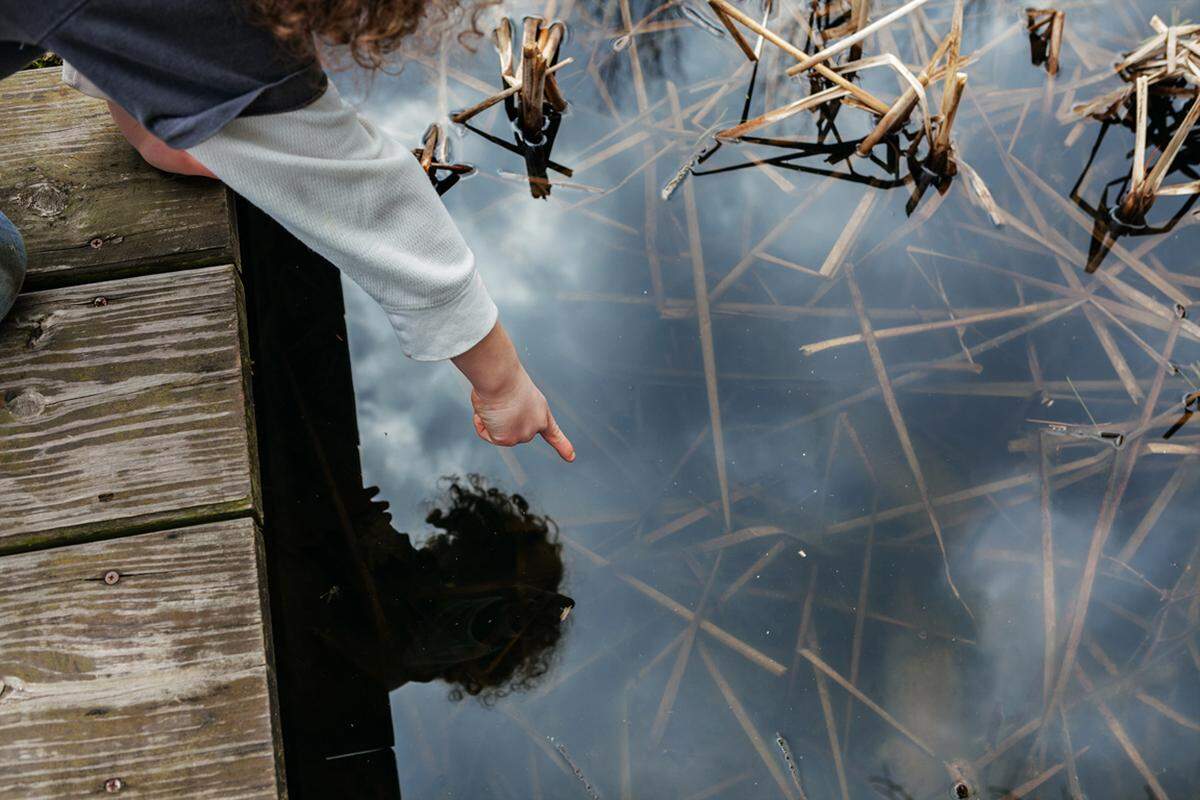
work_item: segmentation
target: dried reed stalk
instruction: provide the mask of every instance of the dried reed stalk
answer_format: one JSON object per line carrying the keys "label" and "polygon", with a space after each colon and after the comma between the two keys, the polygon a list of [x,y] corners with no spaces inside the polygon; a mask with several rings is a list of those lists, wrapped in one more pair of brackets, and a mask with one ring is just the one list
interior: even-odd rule
{"label": "dried reed stalk", "polygon": [[[872,523],[868,529],[867,539],[865,544],[859,588],[855,610],[852,643],[849,681],[854,685],[858,683],[862,649],[862,642],[868,611],[869,590],[872,558],[874,546],[875,527]],[[848,742],[853,715],[851,708],[852,698],[847,697],[841,741],[843,753],[848,749]],[[876,486],[873,496],[872,505],[873,512],[878,511],[878,487]]]}
{"label": "dried reed stalk", "polygon": [[[1065,758],[1064,761],[1046,769],[1018,786],[1002,795],[999,800],[1018,800],[1028,795],[1067,767],[1068,762]],[[1090,748],[1090,744],[1072,753],[1068,751],[1069,756],[1072,761],[1086,753]]]}
{"label": "dried reed stalk", "polygon": [[840,99],[848,95],[847,91],[839,87],[833,87],[810,95],[783,106],[770,110],[752,119],[716,133],[716,139],[724,141],[735,141],[754,130],[789,118],[806,110],[818,107],[824,103]]}
{"label": "dried reed stalk", "polygon": [[492,41],[499,58],[502,78],[509,79],[515,79],[513,63],[513,33],[511,20],[507,16],[502,18],[492,33]]}
{"label": "dried reed stalk", "polygon": [[846,265],[846,281],[859,320],[862,333],[884,400],[918,490],[921,500],[931,524],[941,553],[946,579],[954,595],[967,613],[973,620],[973,614],[959,592],[950,572],[949,563],[941,528],[929,494],[927,485],[897,401],[893,387],[881,354],[873,328],[866,313],[866,307],[852,267]]}
{"label": "dried reed stalk", "polygon": [[[1076,657],[1101,555],[1113,526],[1116,514],[1129,482],[1141,448],[1126,446],[1114,458],[1105,492],[1085,562],[1084,570],[1074,601],[1072,618],[1056,683],[1046,704],[1041,722],[1044,727],[1060,701],[1076,663]],[[1138,430],[1144,428],[1153,415],[1164,383],[1165,372],[1159,371],[1143,404]],[[1169,359],[1177,341],[1182,319],[1180,318],[1168,334],[1162,357]]]}
{"label": "dried reed stalk", "polygon": [[[842,800],[850,799],[842,755],[842,749],[838,741],[837,730],[829,691],[824,675],[814,662],[813,664],[814,678],[818,693],[821,708]],[[812,648],[819,651],[820,647],[816,627],[814,623],[809,631],[809,638]]]}
{"label": "dried reed stalk", "polygon": [[876,31],[899,19],[928,2],[928,0],[910,0],[909,2],[839,41],[813,55],[802,58],[799,63],[788,69],[786,75],[794,76],[804,71],[818,67],[826,60],[858,43]]}
{"label": "dried reed stalk", "polygon": [[738,577],[722,594],[718,601],[719,606],[723,606],[752,578],[759,573],[777,557],[788,543],[785,539],[777,542],[744,571]]}
{"label": "dried reed stalk", "polygon": [[689,660],[698,629],[708,598],[721,564],[723,553],[719,553],[711,569],[699,602],[696,607],[695,616],[687,628],[651,727],[650,738],[656,748],[665,732],[680,685]]}
{"label": "dried reed stalk", "polygon": [[[686,797],[684,800],[708,800],[713,797],[726,796],[727,791],[743,781],[747,780],[753,775],[752,771],[748,770],[725,778],[713,785]],[[801,800],[807,800],[802,797]]]}
{"label": "dried reed stalk", "polygon": [[754,48],[750,46],[733,21],[724,12],[719,5],[710,2],[710,6],[727,31],[749,61],[756,62],[759,60]]}
{"label": "dried reed stalk", "polygon": [[951,158],[952,142],[950,136],[952,128],[967,80],[967,73],[959,72],[953,75],[953,80],[948,82],[949,90],[939,110],[940,118],[935,137],[930,150],[929,161],[932,169],[938,174],[954,174],[956,170]]}
{"label": "dried reed stalk", "polygon": [[[855,149],[860,156],[866,156],[881,141],[906,123],[918,103],[918,96],[915,88],[908,86],[878,122],[872,131]],[[932,78],[934,69],[951,45],[951,35],[947,35],[942,41],[931,57],[916,77],[922,87],[927,87]]]}
{"label": "dried reed stalk", "polygon": [[[631,73],[634,85],[634,92],[639,111],[645,111],[648,106],[648,98],[646,90],[644,75],[638,53],[638,46],[635,38],[631,36],[630,43],[627,48],[630,58]],[[618,0],[618,5],[626,32],[630,34],[633,30],[633,24],[629,0]]]}
{"label": "dried reed stalk", "polygon": [[1160,491],[1130,537],[1122,547],[1117,557],[1122,562],[1130,563],[1147,536],[1186,479],[1194,469],[1197,462],[1193,459],[1185,459],[1178,464],[1174,472]]}
{"label": "dried reed stalk", "polygon": [[1057,643],[1057,619],[1054,562],[1053,527],[1051,507],[1051,487],[1049,461],[1044,434],[1039,434],[1037,438],[1038,446],[1038,468],[1040,484],[1040,513],[1042,529],[1042,597],[1044,637],[1043,672],[1043,703],[1048,702],[1053,687],[1055,659]]}
{"label": "dried reed stalk", "polygon": [[700,543],[699,549],[703,551],[719,550],[758,538],[778,535],[786,533],[785,529],[772,525],[761,525],[759,526],[750,526]]}
{"label": "dried reed stalk", "polygon": [[1197,92],[1194,99],[1185,116],[1176,128],[1170,140],[1143,181],[1131,185],[1120,205],[1119,210],[1123,220],[1135,223],[1142,221],[1152,205],[1165,177],[1178,153],[1187,139],[1200,116],[1200,92]]}
{"label": "dried reed stalk", "polygon": [[1065,11],[1050,9],[1040,9],[1028,8],[1026,12],[1028,32],[1032,35],[1042,36],[1046,42],[1046,70],[1052,76],[1058,74],[1064,29]]}
{"label": "dried reed stalk", "polygon": [[420,152],[419,162],[424,172],[429,173],[435,157],[439,143],[442,138],[442,133],[441,126],[435,123],[426,130]]}
{"label": "dried reed stalk", "polygon": [[827,191],[835,182],[835,178],[826,178],[813,189],[742,258],[717,284],[709,294],[709,302],[714,302],[730,288],[755,261],[754,253],[770,245],[785,232],[794,228],[795,220]]}
{"label": "dried reed stalk", "polygon": [[528,16],[523,19],[520,72],[521,89],[518,93],[521,126],[527,136],[538,136],[544,126],[544,93],[545,73],[547,65],[537,42],[543,20],[538,17]]}
{"label": "dried reed stalk", "polygon": [[[1113,243],[1110,251],[1141,277],[1175,302],[1186,305],[1190,303],[1188,296],[1119,244]],[[1060,195],[1034,171],[1013,156],[1009,158],[1034,185],[1064,211],[1066,215],[1091,234],[1094,227],[1094,220],[1086,216],[1068,200]],[[1100,275],[1106,274],[1096,272],[1099,263],[1089,266],[1086,271]],[[1171,315],[1159,304],[1156,309],[1163,316]],[[1198,107],[1194,104],[1193,109]]]}
{"label": "dried reed stalk", "polygon": [[[700,629],[731,649],[776,676],[782,675],[787,671],[786,667],[708,620],[703,620],[700,624]],[[697,616],[684,606],[643,581],[623,572],[614,570],[614,575],[620,580],[687,622],[691,622]],[[608,567],[612,565],[609,560],[587,548],[567,535],[561,535],[562,541],[580,553],[598,567]]]}
{"label": "dried reed stalk", "polygon": [[701,641],[697,646],[702,659],[711,677],[723,696],[729,708],[739,723],[747,737],[785,797],[791,800],[796,800],[797,796],[787,778],[780,769],[777,762],[751,720],[744,707],[731,686],[720,671],[708,650]]}
{"label": "dried reed stalk", "polygon": [[[703,505],[676,518],[642,537],[645,544],[650,544],[675,533],[709,516],[720,508],[719,501]],[[749,496],[750,492],[746,489],[738,487],[732,490],[730,497],[731,503],[735,503]]]}
{"label": "dried reed stalk", "polygon": [[640,682],[672,653],[683,644],[689,633],[690,627],[685,627],[658,652],[652,659],[639,669],[636,680]]}
{"label": "dried reed stalk", "polygon": [[869,187],[863,195],[855,209],[843,226],[842,230],[819,270],[822,277],[829,278],[834,277],[841,266],[850,249],[857,240],[866,224],[878,195],[877,191]]}
{"label": "dried reed stalk", "polygon": [[[1149,791],[1156,800],[1168,800],[1168,796],[1154,773],[1135,746],[1122,725],[1105,702],[1099,698],[1096,706],[1110,732],[1145,782]],[[1077,680],[1085,691],[1090,694],[1094,691],[1095,687],[1080,665],[1075,664],[1073,670]]]}
{"label": "dried reed stalk", "polygon": [[498,710],[519,726],[526,734],[532,743],[537,746],[564,775],[570,779],[576,779],[575,775],[571,768],[561,756],[547,737],[538,732],[530,722],[514,708],[502,705]]}
{"label": "dried reed stalk", "polygon": [[1138,690],[1134,695],[1139,701],[1158,712],[1164,717],[1189,730],[1200,732],[1200,723],[1188,717],[1154,697]]}
{"label": "dried reed stalk", "polygon": [[1050,25],[1047,59],[1047,70],[1050,75],[1056,75],[1059,70],[1061,48],[1063,39],[1063,32],[1065,17],[1065,12],[1061,10],[1055,10]]}
{"label": "dried reed stalk", "polygon": [[[1048,311],[1060,309],[1072,302],[1068,300],[1050,300],[1037,303],[932,322],[878,329],[873,332],[874,339],[882,340],[954,328],[1007,318],[1035,315]],[[807,357],[823,351],[866,341],[866,336],[862,334],[852,334],[801,346],[800,351]]]}
{"label": "dried reed stalk", "polygon": [[[700,338],[717,474],[726,531],[732,527],[724,436],[721,417],[710,307],[698,214],[692,182],[688,181],[683,185],[687,231]],[[682,125],[682,117],[677,92],[673,82],[667,81],[667,91],[676,125]]]}
{"label": "dried reed stalk", "polygon": [[[1107,329],[1096,317],[1090,306],[1084,306],[1084,314],[1116,373],[1134,402],[1139,402],[1142,396],[1126,360]],[[1050,225],[1033,199],[1028,189],[1019,178],[1014,168],[1014,160],[1001,148],[999,139],[988,121],[987,126],[1000,152],[1001,160],[1010,176],[1028,212],[1044,236],[1061,239],[1061,235]],[[1055,262],[1070,288],[1077,292],[1085,292],[1091,297],[1091,289],[1085,289],[1072,264],[1057,252],[1053,252]],[[987,121],[987,116],[980,107],[981,116]]]}
{"label": "dried reed stalk", "polygon": [[789,682],[786,696],[790,698],[794,691],[799,669],[801,655],[808,642],[808,633],[811,623],[817,584],[819,576],[819,568],[818,564],[813,564],[810,574],[808,589],[805,593],[801,607],[801,615],[789,673]]}
{"label": "dried reed stalk", "polygon": [[[491,107],[521,91],[523,85],[521,81],[516,81],[506,89],[492,95],[472,106],[451,115],[451,121],[460,124],[464,123]],[[556,72],[574,62],[574,57],[568,57],[546,69],[546,75],[551,76]]]}
{"label": "dried reed stalk", "polygon": [[877,703],[872,700],[851,683],[838,673],[810,649],[804,648],[801,652],[802,656],[812,663],[815,668],[833,680],[920,750],[932,758],[938,758],[931,747],[906,728]]}
{"label": "dried reed stalk", "polygon": [[[805,53],[732,5],[725,0],[709,0],[710,4],[721,9],[727,16],[753,31],[800,62],[809,58]],[[829,81],[846,90],[874,113],[881,115],[888,111],[889,106],[869,92],[838,74],[819,62],[812,67],[816,72]]]}

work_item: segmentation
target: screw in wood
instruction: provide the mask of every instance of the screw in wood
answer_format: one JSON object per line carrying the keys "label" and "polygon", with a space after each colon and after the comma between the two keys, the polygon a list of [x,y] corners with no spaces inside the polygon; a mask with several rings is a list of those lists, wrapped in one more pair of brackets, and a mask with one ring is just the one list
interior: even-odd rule
{"label": "screw in wood", "polygon": [[119,572],[115,570],[109,570],[104,575],[103,579],[106,584],[111,586],[115,584],[120,580],[121,576]]}
{"label": "screw in wood", "polygon": [[104,785],[105,791],[110,794],[115,794],[121,791],[124,787],[123,780],[119,777],[114,777],[107,780]]}
{"label": "screw in wood", "polygon": [[93,307],[104,307],[108,305],[108,299],[102,296],[97,296],[92,302]]}
{"label": "screw in wood", "polygon": [[90,245],[92,249],[99,249],[103,246],[104,242],[101,238],[97,237],[90,240]]}

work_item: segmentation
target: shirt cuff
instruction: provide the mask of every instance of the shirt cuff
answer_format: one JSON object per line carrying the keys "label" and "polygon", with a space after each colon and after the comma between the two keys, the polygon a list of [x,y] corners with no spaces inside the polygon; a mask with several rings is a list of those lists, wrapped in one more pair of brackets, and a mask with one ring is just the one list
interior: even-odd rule
{"label": "shirt cuff", "polygon": [[448,303],[436,307],[410,310],[385,310],[399,338],[403,352],[416,361],[441,361],[460,355],[481,341],[494,327],[498,318],[498,311],[486,288],[480,275],[476,270],[465,289]]}

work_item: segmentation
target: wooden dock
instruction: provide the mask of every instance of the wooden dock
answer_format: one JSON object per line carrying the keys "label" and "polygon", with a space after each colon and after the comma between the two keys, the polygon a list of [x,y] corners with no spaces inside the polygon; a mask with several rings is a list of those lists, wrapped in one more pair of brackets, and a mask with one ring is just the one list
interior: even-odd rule
{"label": "wooden dock", "polygon": [[0,753],[4,797],[53,798],[112,793],[136,797],[252,798],[285,796],[272,658],[245,311],[233,200],[217,182],[166,175],[144,164],[113,127],[104,104],[63,87],[54,68],[23,72],[0,84],[0,208],[25,235],[30,258],[30,278],[10,317],[0,324]]}

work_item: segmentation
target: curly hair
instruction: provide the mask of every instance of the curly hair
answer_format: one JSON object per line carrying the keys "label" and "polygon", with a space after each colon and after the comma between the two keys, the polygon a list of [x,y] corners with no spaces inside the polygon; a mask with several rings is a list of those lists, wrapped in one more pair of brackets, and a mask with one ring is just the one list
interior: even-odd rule
{"label": "curly hair", "polygon": [[487,706],[515,691],[530,691],[550,668],[555,649],[564,631],[563,602],[574,603],[557,593],[564,576],[561,544],[557,539],[557,527],[550,518],[532,513],[524,497],[487,486],[478,475],[469,475],[465,481],[450,477],[442,506],[429,512],[426,522],[441,531],[428,539],[421,550],[435,562],[440,591],[462,597],[485,595],[497,599],[479,619],[476,634],[485,638],[494,649],[484,656],[445,665],[439,677],[452,685],[451,700],[471,694]]}
{"label": "curly hair", "polygon": [[[461,0],[246,0],[251,21],[268,29],[282,42],[304,53],[314,53],[317,43],[347,50],[354,62],[369,70],[381,70],[405,40],[420,32],[433,36],[445,32],[460,22],[467,8]],[[482,35],[477,24],[480,14],[489,7],[500,4],[501,0],[476,0],[470,4],[470,29],[459,33],[459,41]]]}

